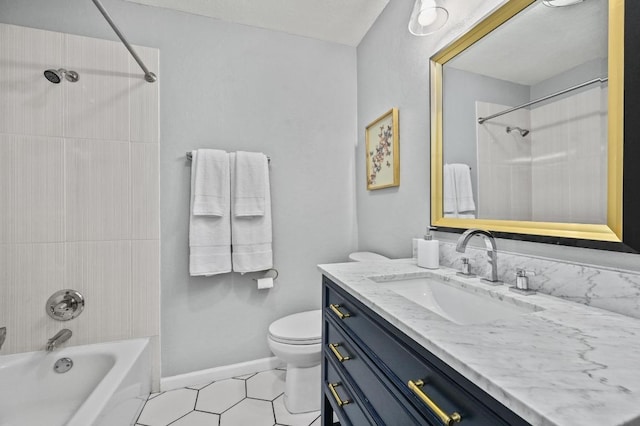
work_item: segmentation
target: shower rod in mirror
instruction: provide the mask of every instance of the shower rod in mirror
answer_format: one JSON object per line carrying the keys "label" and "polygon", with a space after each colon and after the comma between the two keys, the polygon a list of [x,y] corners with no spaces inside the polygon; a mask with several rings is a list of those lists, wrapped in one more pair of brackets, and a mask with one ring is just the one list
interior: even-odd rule
{"label": "shower rod in mirror", "polygon": [[595,83],[603,83],[608,81],[607,77],[602,78],[596,78],[562,90],[540,98],[517,106],[492,115],[485,117],[480,117],[477,119],[479,124],[482,124],[487,121],[492,119],[509,113],[544,101],[564,94],[578,89]]}

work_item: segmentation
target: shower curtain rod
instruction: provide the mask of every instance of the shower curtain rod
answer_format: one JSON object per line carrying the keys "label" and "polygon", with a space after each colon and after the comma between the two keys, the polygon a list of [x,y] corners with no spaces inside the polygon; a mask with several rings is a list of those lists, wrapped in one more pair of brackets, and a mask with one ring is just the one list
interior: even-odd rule
{"label": "shower curtain rod", "polygon": [[120,39],[135,60],[141,68],[145,74],[144,77],[147,82],[154,82],[157,80],[157,76],[147,68],[135,51],[125,38],[113,21],[108,13],[104,8],[99,0],[92,0],[95,5]]}
{"label": "shower curtain rod", "polygon": [[594,83],[598,82],[602,83],[608,81],[607,77],[603,78],[596,78],[557,92],[532,101],[526,103],[503,111],[486,117],[480,117],[477,119],[479,124],[483,124],[484,122],[497,117],[503,115],[525,107],[530,106],[549,99],[566,93],[586,86]]}

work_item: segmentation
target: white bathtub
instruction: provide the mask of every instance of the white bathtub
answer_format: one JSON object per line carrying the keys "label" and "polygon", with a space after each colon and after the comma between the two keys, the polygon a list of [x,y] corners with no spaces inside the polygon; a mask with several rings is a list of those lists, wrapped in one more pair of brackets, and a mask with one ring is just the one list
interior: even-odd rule
{"label": "white bathtub", "polygon": [[[0,356],[0,426],[125,426],[133,424],[150,392],[151,370],[149,339],[128,340],[58,349],[50,353],[43,351]],[[63,357],[69,357],[74,364],[68,372],[60,374],[53,370],[54,362]]]}

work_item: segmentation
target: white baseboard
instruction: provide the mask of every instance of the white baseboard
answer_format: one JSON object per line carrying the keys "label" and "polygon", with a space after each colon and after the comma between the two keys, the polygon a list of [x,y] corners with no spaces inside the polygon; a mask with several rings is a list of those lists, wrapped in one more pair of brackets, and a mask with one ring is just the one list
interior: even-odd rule
{"label": "white baseboard", "polygon": [[264,358],[251,361],[208,369],[162,378],[160,381],[160,387],[161,391],[167,391],[182,388],[188,386],[210,382],[272,369],[285,366],[277,357],[271,357],[269,358]]}

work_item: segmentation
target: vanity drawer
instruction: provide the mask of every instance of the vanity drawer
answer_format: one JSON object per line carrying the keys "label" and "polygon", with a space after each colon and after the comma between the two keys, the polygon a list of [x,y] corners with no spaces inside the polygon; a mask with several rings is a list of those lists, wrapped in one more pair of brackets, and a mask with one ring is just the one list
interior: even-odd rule
{"label": "vanity drawer", "polygon": [[364,410],[360,407],[359,402],[355,398],[355,391],[350,387],[345,379],[339,375],[334,367],[325,356],[323,360],[324,375],[323,382],[323,390],[325,397],[329,402],[333,411],[340,421],[340,426],[348,426],[350,425],[357,426],[376,425],[374,421],[369,419]]}
{"label": "vanity drawer", "polygon": [[338,371],[346,371],[345,376],[350,377],[350,381],[362,394],[368,403],[373,407],[371,411],[377,423],[389,425],[420,425],[424,424],[423,416],[406,404],[405,398],[387,378],[372,365],[353,341],[332,324],[330,319],[325,326],[324,356],[330,359]]}
{"label": "vanity drawer", "polygon": [[[445,413],[458,413],[462,418],[464,424],[474,426],[512,426],[528,424],[435,356],[338,287],[325,277],[325,315],[335,320],[336,326],[344,331],[371,361],[375,365],[381,370],[404,396],[408,402],[434,424],[443,424],[441,420],[418,394],[423,393]],[[421,386],[409,386],[410,381]]]}

